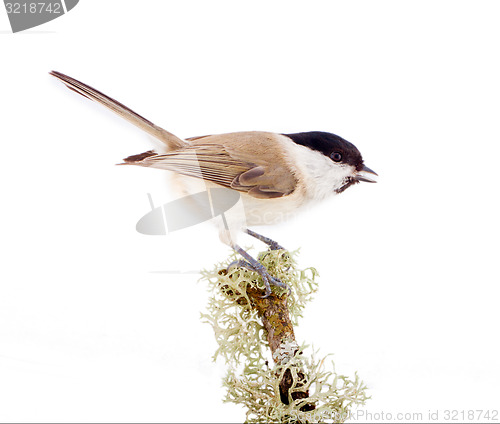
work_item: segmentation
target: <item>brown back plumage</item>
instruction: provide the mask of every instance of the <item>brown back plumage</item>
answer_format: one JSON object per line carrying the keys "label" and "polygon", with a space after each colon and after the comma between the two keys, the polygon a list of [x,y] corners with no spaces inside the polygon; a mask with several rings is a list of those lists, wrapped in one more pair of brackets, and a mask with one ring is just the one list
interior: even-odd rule
{"label": "brown back plumage", "polygon": [[191,144],[187,147],[164,154],[152,154],[148,152],[141,155],[135,155],[124,159],[124,164],[128,164],[169,170],[192,177],[201,178],[238,191],[247,193],[255,198],[273,198],[282,197],[292,193],[296,185],[296,181],[291,170],[285,165],[286,161],[280,160],[270,163],[266,160],[261,159],[264,152],[267,158],[272,157],[278,159],[282,154],[275,134],[263,132],[241,132],[190,138]]}

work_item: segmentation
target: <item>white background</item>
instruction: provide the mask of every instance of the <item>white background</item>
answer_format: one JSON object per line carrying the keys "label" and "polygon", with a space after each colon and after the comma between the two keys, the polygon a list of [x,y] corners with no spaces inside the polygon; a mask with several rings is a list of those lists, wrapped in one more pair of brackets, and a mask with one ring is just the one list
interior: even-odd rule
{"label": "white background", "polygon": [[156,271],[190,271],[212,266],[230,253],[209,226],[200,225],[165,237],[145,236],[135,232],[135,222],[149,210],[148,192],[158,205],[170,198],[163,171],[113,165],[125,157],[151,148],[147,136],[103,108],[71,92],[47,74],[53,68],[95,86],[180,137],[245,130],[288,132],[318,130],[335,132],[358,146],[368,165],[380,174],[379,184],[360,184],[287,225],[260,230],[291,249],[301,247],[300,266],[315,266],[321,274],[319,292],[296,331],[298,341],[312,343],[324,354],[334,352],[337,372],[351,376],[357,370],[373,397],[361,411],[390,414],[437,411],[442,422],[446,410],[499,409],[498,314],[499,287],[498,162],[500,151],[500,31],[498,2],[315,1],[311,2],[160,1],[82,0],[71,12],[57,20],[22,33],[11,34],[6,12],[0,11],[2,65],[0,70],[1,146],[0,421],[236,422],[244,420],[244,410],[222,402],[224,365],[210,362],[216,347],[211,328],[199,320],[208,296],[197,274],[169,274]]}

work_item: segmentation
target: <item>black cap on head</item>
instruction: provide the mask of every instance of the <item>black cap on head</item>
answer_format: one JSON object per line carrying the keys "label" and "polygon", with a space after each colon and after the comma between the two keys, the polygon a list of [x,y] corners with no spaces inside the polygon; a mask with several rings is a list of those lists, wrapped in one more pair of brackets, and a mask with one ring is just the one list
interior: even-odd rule
{"label": "black cap on head", "polygon": [[337,135],[325,132],[314,131],[312,132],[306,132],[290,134],[282,134],[288,137],[297,144],[305,146],[322,153],[328,157],[335,161],[334,153],[340,153],[341,157],[338,163],[342,163],[352,165],[356,170],[361,171],[363,167],[363,159],[358,149],[351,143]]}

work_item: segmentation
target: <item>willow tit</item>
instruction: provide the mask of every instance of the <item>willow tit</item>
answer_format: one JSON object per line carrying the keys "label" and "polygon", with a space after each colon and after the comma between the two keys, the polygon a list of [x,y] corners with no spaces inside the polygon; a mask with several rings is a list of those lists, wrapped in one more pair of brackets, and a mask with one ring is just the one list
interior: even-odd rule
{"label": "willow tit", "polygon": [[274,224],[293,215],[301,209],[345,190],[358,182],[375,182],[376,173],[364,165],[361,154],[353,144],[336,135],[325,132],[310,132],[287,134],[253,131],[211,135],[182,139],[152,123],[122,104],[87,85],[59,72],[53,70],[50,74],[65,83],[67,87],[89,99],[100,103],[160,141],[157,149],[125,158],[123,164],[155,168],[171,171],[175,187],[187,196],[200,190],[196,182],[203,181],[209,189],[224,187],[234,195],[235,191],[240,195],[241,207],[234,207],[222,214],[218,222],[220,239],[240,254],[245,259],[237,263],[257,271],[264,281],[267,297],[271,292],[271,285],[286,287],[280,280],[274,277],[256,260],[237,244],[238,233],[245,232],[269,245],[271,249],[282,249],[277,243],[248,229],[249,226]]}

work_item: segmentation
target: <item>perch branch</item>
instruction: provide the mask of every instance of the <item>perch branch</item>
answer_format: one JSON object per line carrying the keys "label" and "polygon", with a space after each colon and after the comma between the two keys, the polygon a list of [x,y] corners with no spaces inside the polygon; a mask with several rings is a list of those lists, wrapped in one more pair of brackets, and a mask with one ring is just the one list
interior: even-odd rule
{"label": "perch branch", "polygon": [[[271,351],[274,362],[278,365],[283,365],[292,359],[299,349],[295,336],[287,305],[288,296],[287,292],[279,296],[273,293],[268,297],[263,297],[264,292],[254,287],[248,287],[247,292],[252,302],[252,306],[256,309],[265,329],[267,333],[267,338]],[[299,370],[297,374],[298,381],[294,383],[294,379],[291,370],[287,368],[279,385],[281,401],[285,404],[289,404],[289,394],[290,390],[294,385],[298,388],[303,385],[305,378],[303,371]],[[309,397],[309,390],[300,391],[296,390],[291,393],[292,400],[303,399]],[[302,406],[301,411],[309,411],[315,409],[314,404],[307,404]]]}

